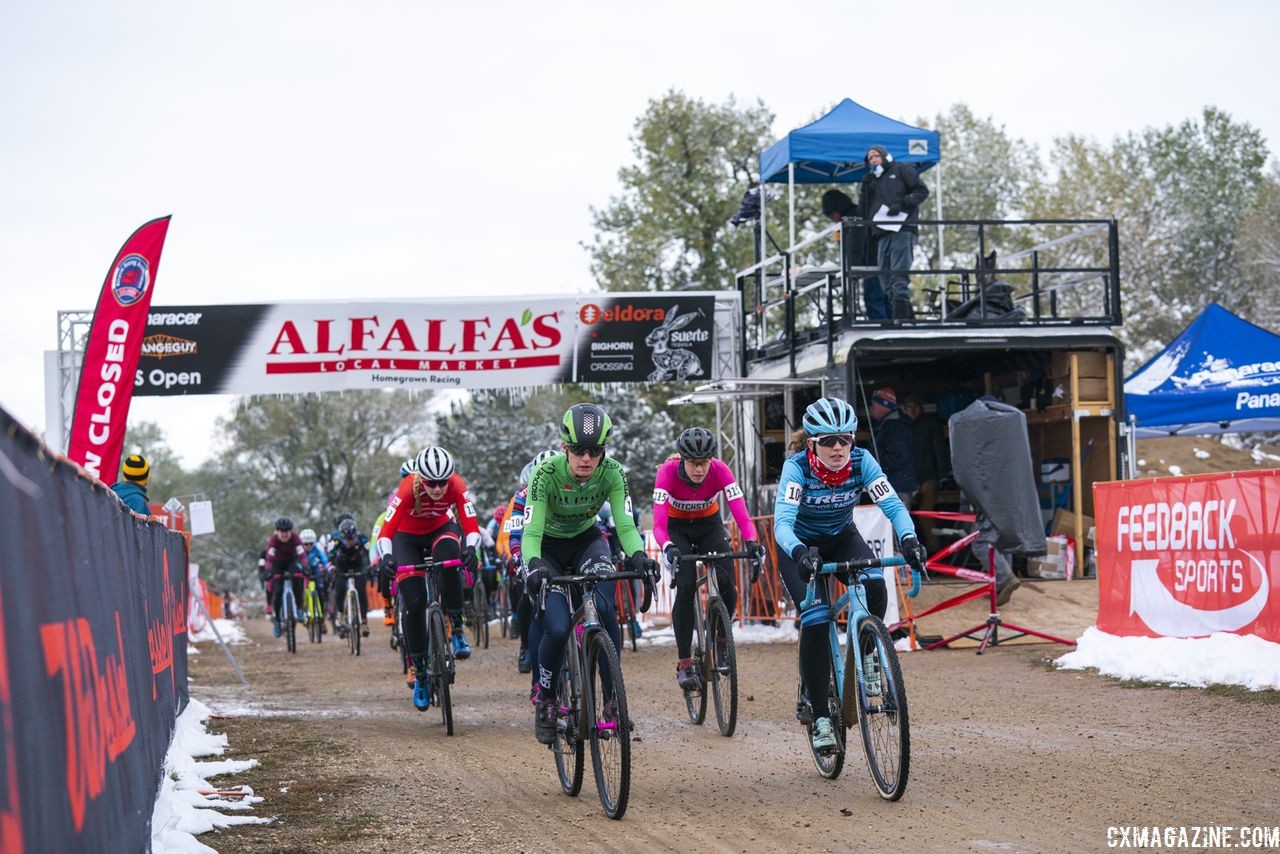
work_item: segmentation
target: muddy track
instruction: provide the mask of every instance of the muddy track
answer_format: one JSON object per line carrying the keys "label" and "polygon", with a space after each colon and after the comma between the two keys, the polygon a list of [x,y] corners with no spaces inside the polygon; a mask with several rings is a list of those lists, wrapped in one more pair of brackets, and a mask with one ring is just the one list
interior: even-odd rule
{"label": "muddy track", "polygon": [[460,665],[453,699],[456,735],[446,738],[437,712],[416,713],[380,624],[357,660],[331,637],[290,657],[263,620],[247,624],[252,643],[234,647],[251,685],[239,687],[217,645],[204,644],[191,663],[192,694],[230,717],[211,720],[210,730],[228,732],[232,757],[259,757],[261,766],[227,782],[248,783],[266,798],[256,813],[278,817],[272,825],[241,827],[200,837],[219,851],[309,850],[388,851],[460,849],[538,851],[595,849],[744,851],[773,850],[1095,850],[1105,848],[1108,825],[1275,825],[1280,812],[1280,708],[1273,695],[1125,686],[1096,675],[1054,671],[1045,661],[1062,647],[1007,645],[979,658],[967,650],[904,655],[912,728],[912,778],[902,802],[886,804],[875,793],[855,736],[842,777],[826,782],[813,769],[794,715],[794,646],[786,644],[740,646],[741,710],[737,735],[725,740],[712,725],[689,725],[673,681],[673,650],[649,647],[622,657],[636,730],[630,808],[620,823],[602,815],[588,762],[582,795],[569,799],[558,788],[551,753],[533,740],[527,678],[514,671],[514,643],[499,639]]}

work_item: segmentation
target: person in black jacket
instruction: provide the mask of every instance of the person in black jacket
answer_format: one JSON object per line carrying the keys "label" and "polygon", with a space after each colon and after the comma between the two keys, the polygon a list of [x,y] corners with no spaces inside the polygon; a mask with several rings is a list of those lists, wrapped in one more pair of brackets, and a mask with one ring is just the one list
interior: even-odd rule
{"label": "person in black jacket", "polygon": [[897,407],[896,394],[892,388],[885,387],[878,390],[871,396],[869,410],[876,457],[895,492],[906,507],[910,508],[912,496],[918,485],[909,423],[902,416]]}
{"label": "person in black jacket", "polygon": [[[868,224],[845,230],[841,234],[842,249],[849,267],[866,267],[876,265],[874,235],[867,233],[873,230]],[[888,319],[890,315],[889,306],[878,276],[866,276],[861,279],[861,289],[868,319],[877,320]],[[839,223],[845,218],[858,217],[858,212],[852,199],[842,191],[834,189],[826,192],[821,199],[822,213],[830,222]]]}
{"label": "person in black jacket", "polygon": [[909,271],[912,265],[918,230],[918,206],[928,197],[929,191],[912,166],[894,161],[884,145],[870,146],[866,154],[867,172],[862,178],[859,209],[864,219],[870,221],[907,215],[898,228],[876,226],[878,264],[881,270],[881,284],[889,301],[893,319],[913,319],[915,314],[911,303]]}

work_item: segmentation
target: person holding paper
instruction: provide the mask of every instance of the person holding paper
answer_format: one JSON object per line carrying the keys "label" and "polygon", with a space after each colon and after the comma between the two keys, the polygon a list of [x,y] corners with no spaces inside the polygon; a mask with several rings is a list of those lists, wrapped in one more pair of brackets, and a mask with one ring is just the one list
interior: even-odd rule
{"label": "person holding paper", "polygon": [[877,262],[881,270],[880,282],[889,301],[893,319],[898,320],[915,318],[911,302],[909,271],[912,265],[917,236],[918,206],[928,197],[929,191],[912,166],[895,161],[882,144],[871,145],[866,154],[867,173],[862,177],[859,207],[862,218],[875,222],[874,231],[877,237]]}

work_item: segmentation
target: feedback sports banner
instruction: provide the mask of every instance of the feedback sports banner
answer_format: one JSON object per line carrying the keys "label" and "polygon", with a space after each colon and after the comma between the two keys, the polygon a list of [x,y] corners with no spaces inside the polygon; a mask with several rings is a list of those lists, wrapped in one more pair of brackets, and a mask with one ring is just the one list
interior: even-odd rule
{"label": "feedback sports banner", "polygon": [[556,297],[350,302],[291,302],[255,305],[152,307],[134,381],[135,395],[291,393],[362,388],[413,387],[487,388],[529,386],[568,382],[648,382],[712,379],[715,297],[710,295],[630,293]]}
{"label": "feedback sports banner", "polygon": [[1101,483],[1094,486],[1099,592],[1098,629],[1116,636],[1200,637],[1219,632],[1251,634],[1280,644],[1280,601],[1275,592],[1280,583],[1280,470]]}
{"label": "feedback sports banner", "polygon": [[0,851],[11,854],[52,851],[144,851],[150,846],[150,820],[175,719],[187,700],[186,650],[187,554],[183,536],[131,514],[111,491],[67,462],[50,463],[51,452],[0,409]]}
{"label": "feedback sports banner", "polygon": [[87,341],[70,429],[67,455],[105,483],[115,483],[123,444],[129,404],[135,387],[130,382],[136,371],[145,323],[170,218],[165,217],[148,222],[131,235],[115,258],[102,287]]}

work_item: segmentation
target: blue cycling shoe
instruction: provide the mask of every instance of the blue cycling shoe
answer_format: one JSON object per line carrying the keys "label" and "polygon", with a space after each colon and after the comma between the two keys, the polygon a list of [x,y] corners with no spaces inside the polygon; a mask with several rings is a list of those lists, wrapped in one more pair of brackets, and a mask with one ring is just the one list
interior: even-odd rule
{"label": "blue cycling shoe", "polygon": [[465,636],[461,634],[454,634],[452,637],[453,649],[455,658],[459,660],[467,659],[471,654],[471,648]]}
{"label": "blue cycling shoe", "polygon": [[430,699],[428,687],[428,681],[426,677],[422,676],[417,679],[414,686],[413,699],[413,703],[416,709],[420,711],[426,711],[430,706]]}
{"label": "blue cycling shoe", "polygon": [[634,617],[631,618],[630,625],[631,631],[634,637],[638,639],[642,637],[642,630],[641,625],[638,619]]}
{"label": "blue cycling shoe", "polygon": [[280,638],[282,635],[282,629],[281,624],[279,620],[273,620],[273,636],[276,638]]}

